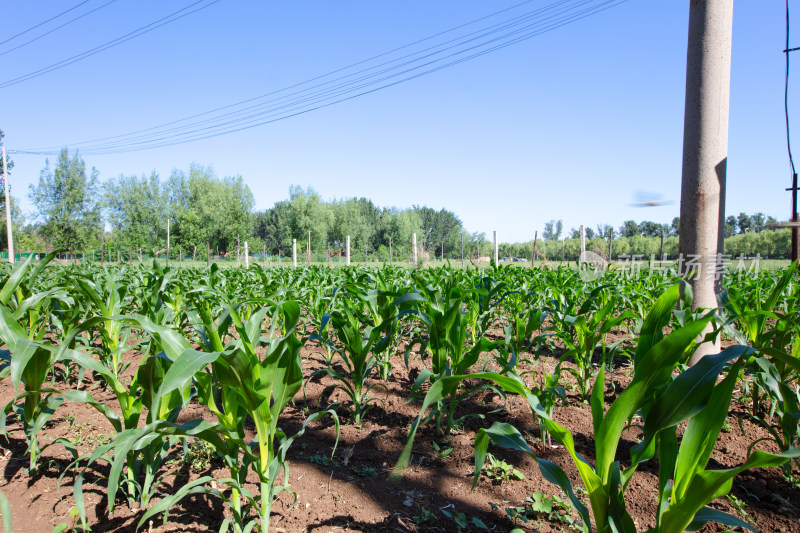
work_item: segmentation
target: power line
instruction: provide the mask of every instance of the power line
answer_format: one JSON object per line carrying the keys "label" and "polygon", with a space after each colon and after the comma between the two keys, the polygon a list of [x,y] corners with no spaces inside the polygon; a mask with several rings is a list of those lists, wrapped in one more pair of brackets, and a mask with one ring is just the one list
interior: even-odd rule
{"label": "power line", "polygon": [[785,113],[786,133],[788,154],[793,176],[796,173],[795,166],[793,160],[790,137],[789,109],[788,102],[789,78],[790,55],[793,50],[789,49],[790,29],[789,0],[786,0],[786,47],[784,51],[786,57],[785,80],[785,88],[784,101]]}
{"label": "power line", "polygon": [[[327,107],[418,78],[513,45],[621,4],[628,0],[560,0],[548,5],[466,34],[387,61],[267,101],[185,124],[181,124],[222,110],[238,107],[239,103],[132,133],[70,145],[84,154],[109,154],[170,146],[236,132],[285,119]],[[290,87],[243,101],[247,103],[269,97],[363,64],[389,53],[385,53]],[[25,150],[26,153],[48,154],[57,153],[58,146],[43,149]],[[490,15],[472,22],[482,21],[494,15]],[[408,47],[408,45],[394,50],[398,51]],[[461,29],[472,23],[456,27]],[[436,34],[440,36],[453,30]]]}
{"label": "power line", "polygon": [[117,1],[118,0],[110,0],[110,1],[102,5],[80,15],[36,37],[18,45],[10,49],[0,53],[0,57],[28,45],[68,25],[93,13]]}
{"label": "power line", "polygon": [[0,45],[5,44],[27,33],[60,17],[73,10],[78,8],[92,0],[84,0],[84,1],[50,18],[27,29],[13,36],[8,38],[3,41],[0,41]]}
{"label": "power line", "polygon": [[139,28],[120,37],[89,50],[24,75],[0,83],[0,89],[12,86],[62,68],[75,63],[152,31],[165,25],[207,8],[221,1],[222,0],[213,0],[208,3],[188,12],[181,13],[197,5],[207,1],[208,0],[198,0],[164,17]]}

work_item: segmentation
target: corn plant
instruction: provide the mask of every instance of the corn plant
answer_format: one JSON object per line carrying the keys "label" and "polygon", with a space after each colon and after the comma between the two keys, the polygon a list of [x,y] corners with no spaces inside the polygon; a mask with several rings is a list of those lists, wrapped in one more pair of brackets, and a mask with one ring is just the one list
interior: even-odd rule
{"label": "corn plant", "polygon": [[[785,271],[770,290],[764,287],[766,280],[759,278],[752,281],[750,286],[742,290],[732,287],[720,294],[720,299],[728,316],[725,332],[741,344],[746,344],[759,349],[771,349],[772,353],[779,352],[785,353],[792,341],[793,329],[798,324],[797,309],[797,295],[792,300],[788,309],[781,309],[781,300],[786,290],[790,285],[796,268],[796,264]],[[758,380],[764,374],[756,370],[756,378],[749,386],[752,403],[752,415],[756,418],[760,417],[766,394],[761,394],[769,385]]]}
{"label": "corn plant", "polygon": [[[673,286],[659,298],[645,321],[634,361],[634,379],[606,411],[603,404],[604,382],[602,368],[595,384],[590,401],[595,435],[595,466],[576,453],[572,434],[553,420],[543,420],[554,437],[564,445],[577,468],[589,497],[595,526],[599,532],[621,531],[634,533],[637,529],[625,506],[625,491],[639,464],[654,457],[658,457],[659,489],[655,533],[678,533],[712,521],[749,528],[748,524],[735,517],[706,506],[713,499],[728,493],[735,475],[750,468],[776,466],[800,455],[796,448],[777,455],[755,450],[743,465],[725,470],[707,470],[707,465],[726,417],[739,369],[753,350],[744,346],[733,346],[716,355],[706,356],[697,364],[673,378],[673,371],[710,321],[710,315],[695,321],[667,336],[662,332],[679,297],[678,286]],[[576,496],[569,479],[561,468],[551,462],[537,458],[543,476],[563,489],[580,513],[587,531],[591,524],[588,510]],[[623,469],[616,456],[623,432],[636,412],[641,414],[644,424],[641,442],[631,449],[630,465]],[[519,434],[484,440],[511,446],[533,455]],[[687,419],[688,423],[679,446],[676,426]],[[733,364],[726,378],[718,385],[717,377],[732,359]]]}
{"label": "corn plant", "polygon": [[[216,489],[206,490],[198,485],[190,489],[196,491],[204,490],[222,498],[229,506],[233,518],[225,520],[221,530],[248,531],[257,525],[247,515],[254,509],[261,532],[267,532],[273,499],[282,491],[289,491],[286,455],[289,446],[305,429],[307,424],[326,413],[333,414],[338,429],[338,419],[333,411],[312,414],[299,433],[290,437],[278,428],[279,415],[301,388],[303,379],[299,352],[305,341],[297,336],[296,329],[300,320],[300,307],[296,302],[289,301],[279,304],[272,304],[255,310],[247,322],[242,321],[235,306],[228,307],[227,312],[239,338],[223,345],[220,329],[206,309],[198,308],[208,347],[222,354],[211,365],[211,372],[199,372],[195,377],[200,402],[208,407],[217,418],[221,442],[212,442],[232,475],[216,482],[231,488],[230,496]],[[252,469],[260,481],[260,493],[257,497],[244,487],[248,469]],[[257,437],[253,442],[246,442],[244,424],[249,417],[255,425]],[[267,337],[261,338],[262,319],[272,310],[271,328]],[[142,520],[170,505],[172,500],[167,499],[164,503],[154,507]],[[255,352],[262,342],[266,343],[266,354],[262,357]],[[277,328],[280,323],[284,326],[282,331]],[[279,474],[284,473],[282,484]]]}
{"label": "corn plant", "polygon": [[[420,412],[410,427],[406,445],[392,471],[390,478],[395,481],[401,479],[409,463],[417,430],[431,416],[426,416],[428,409],[432,409],[447,398],[453,397],[464,381],[479,380],[488,381],[495,390],[523,396],[527,400],[532,411],[536,417],[545,418],[549,416],[541,404],[538,397],[531,392],[520,377],[514,374],[501,374],[490,372],[477,372],[464,375],[453,375],[441,378],[435,381],[425,395]],[[504,438],[515,439],[521,439],[524,443],[524,438],[509,424],[495,422],[489,430],[481,429],[476,436],[476,450],[483,449],[485,439],[490,438],[499,442],[504,442]],[[476,454],[476,473],[473,485],[477,482],[482,467],[486,459],[485,452],[479,462]],[[508,444],[506,447],[514,448]]]}
{"label": "corn plant", "polygon": [[608,334],[634,315],[630,312],[626,311],[616,316],[612,316],[617,306],[617,300],[611,296],[603,306],[593,312],[589,310],[591,306],[587,300],[579,311],[587,311],[577,316],[564,316],[564,323],[571,327],[571,333],[560,336],[567,348],[561,359],[571,358],[577,368],[568,367],[566,370],[575,377],[579,393],[582,400],[587,400],[589,396],[591,387],[590,381],[595,375],[594,353],[597,347],[603,349],[601,367],[606,358],[606,345],[605,340]]}
{"label": "corn plant", "polygon": [[72,281],[84,299],[90,302],[98,314],[105,319],[97,328],[101,342],[101,348],[98,355],[101,362],[118,378],[128,365],[122,361],[122,355],[128,350],[127,341],[130,335],[130,330],[122,320],[113,320],[112,317],[122,315],[130,311],[130,299],[128,295],[128,286],[120,282],[117,275],[112,274],[95,282],[79,276]]}
{"label": "corn plant", "polygon": [[[375,387],[386,387],[382,384],[376,382],[368,386],[367,381],[378,364],[377,357],[372,351],[382,337],[383,332],[380,328],[363,323],[356,310],[352,301],[345,299],[343,311],[324,316],[319,331],[325,331],[329,319],[338,340],[342,347],[338,348],[328,341],[335,352],[340,355],[340,360],[344,368],[344,372],[331,365],[321,368],[317,373],[325,374],[336,380],[334,388],[342,391],[352,403],[351,415],[355,424],[360,425],[365,415],[373,406],[372,402],[376,400],[371,393]],[[324,340],[321,336],[314,336],[315,339]]]}
{"label": "corn plant", "polygon": [[59,390],[44,386],[58,359],[56,347],[43,340],[44,329],[40,323],[48,312],[47,303],[55,298],[67,298],[62,288],[57,287],[38,293],[33,293],[31,287],[34,281],[55,254],[50,254],[29,271],[31,257],[14,267],[0,289],[0,340],[9,348],[1,373],[10,376],[15,391],[23,389],[0,410],[0,434],[6,435],[6,416],[13,411],[20,422],[27,447],[30,475],[37,474],[41,452],[49,445],[40,446],[39,433],[56,409],[64,400]]}
{"label": "corn plant", "polygon": [[[427,348],[431,353],[431,368],[422,370],[412,387],[411,394],[416,395],[427,381],[433,386],[437,381],[451,376],[469,374],[471,370],[478,362],[482,354],[495,350],[506,353],[504,342],[493,342],[481,337],[472,347],[467,346],[468,326],[466,314],[463,309],[464,292],[456,286],[448,285],[434,286],[430,285],[421,291],[423,299],[419,300],[417,315],[424,325],[427,333]],[[449,435],[456,420],[456,409],[463,400],[484,386],[468,388],[459,387],[460,380],[454,388],[447,389],[451,394],[436,401],[430,416],[435,420],[436,437],[445,437]],[[513,368],[515,361],[512,354],[512,361],[496,358],[499,365],[505,369]]]}
{"label": "corn plant", "polygon": [[[173,330],[154,324],[146,317],[138,315],[98,317],[85,321],[72,335],[100,326],[108,320],[125,322],[129,326],[140,328],[150,336],[152,345],[159,347],[159,353],[143,359],[128,386],[112,370],[86,354],[62,346],[58,353],[59,360],[71,361],[99,376],[116,395],[121,416],[85,391],[73,390],[62,393],[68,401],[85,403],[102,413],[118,433],[112,441],[83,456],[75,458],[74,464],[86,463],[76,475],[73,489],[81,518],[85,527],[85,512],[82,487],[83,472],[95,462],[102,459],[111,463],[108,487],[108,511],[112,512],[116,503],[116,494],[121,488],[130,505],[136,504],[142,508],[147,508],[160,487],[167,479],[162,469],[173,448],[184,435],[172,426],[183,408],[191,398],[191,384],[194,374],[219,355],[195,351],[181,335]],[[145,426],[138,427],[143,413]],[[113,459],[106,454],[114,452]]]}

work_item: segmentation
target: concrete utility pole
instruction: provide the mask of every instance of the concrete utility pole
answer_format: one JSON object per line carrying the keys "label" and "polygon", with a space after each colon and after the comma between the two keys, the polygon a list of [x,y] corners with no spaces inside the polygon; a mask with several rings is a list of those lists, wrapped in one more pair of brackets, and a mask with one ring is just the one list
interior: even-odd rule
{"label": "concrete utility pole", "polygon": [[169,266],[170,244],[170,220],[168,217],[167,224],[167,236],[166,257],[166,266]]}
{"label": "concrete utility pole", "polygon": [[417,246],[417,238],[416,233],[412,233],[412,248],[413,266],[415,269],[418,265]]}
{"label": "concrete utility pole", "polygon": [[4,183],[5,206],[6,220],[9,262],[14,264],[15,260],[13,242],[12,226],[10,202],[9,197],[8,178],[5,146],[2,149],[2,160]]}
{"label": "concrete utility pole", "polygon": [[[680,216],[679,252],[685,265],[692,260],[692,272],[687,279],[693,290],[692,310],[699,308],[712,309],[718,307],[717,294],[721,289],[720,261],[723,250],[731,55],[733,0],[690,0],[682,177]],[[690,361],[691,366],[704,356],[719,352],[720,348],[718,343],[701,343]]]}
{"label": "concrete utility pole", "polygon": [[244,256],[245,268],[249,268],[249,256],[248,241],[244,241]]}
{"label": "concrete utility pole", "polygon": [[296,239],[292,239],[292,265],[293,267],[297,267],[297,254]]}
{"label": "concrete utility pole", "polygon": [[350,266],[351,262],[350,249],[350,237],[348,234],[346,237],[346,251],[345,249],[346,257],[346,266]]}
{"label": "concrete utility pole", "polygon": [[495,264],[498,264],[499,260],[498,251],[498,246],[497,231],[493,231],[494,253],[493,251],[494,256],[494,260]]}
{"label": "concrete utility pole", "polygon": [[585,243],[585,230],[584,225],[581,225],[580,228],[580,254],[579,262],[583,261],[585,257],[586,248]]}

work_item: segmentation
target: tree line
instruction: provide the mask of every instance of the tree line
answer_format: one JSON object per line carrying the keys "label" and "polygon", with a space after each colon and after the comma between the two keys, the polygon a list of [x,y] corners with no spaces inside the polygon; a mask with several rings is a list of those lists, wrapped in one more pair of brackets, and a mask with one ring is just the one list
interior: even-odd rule
{"label": "tree line", "polygon": [[[165,181],[154,172],[148,176],[122,175],[101,184],[97,169],[88,170],[78,154],[70,155],[66,149],[60,153],[52,169],[48,161],[40,173],[38,183],[30,187],[29,196],[37,212],[28,224],[12,198],[12,213],[18,249],[30,251],[61,249],[80,253],[92,248],[163,254],[166,248],[168,219],[172,253],[189,253],[196,248],[202,258],[207,244],[213,254],[236,253],[241,242],[248,241],[250,254],[291,255],[293,238],[302,257],[309,243],[314,261],[344,250],[346,235],[351,237],[351,255],[356,259],[368,253],[371,258],[388,259],[390,246],[395,259],[410,258],[412,234],[416,234],[422,257],[460,258],[462,245],[467,258],[490,256],[492,244],[484,232],[466,232],[459,217],[449,210],[414,205],[410,208],[380,207],[367,198],[322,199],[314,189],[290,186],[288,197],[263,210],[254,210],[255,199],[241,176],[219,178],[211,167],[192,164],[187,171],[175,169]],[[623,256],[677,255],[680,221],[676,216],[670,224],[627,220],[618,229],[606,224],[585,228],[587,249],[607,258],[610,250],[615,258]],[[790,237],[788,230],[773,231],[774,219],[761,213],[726,217],[726,253],[788,258]],[[555,260],[576,260],[580,253],[579,228],[571,228],[565,236],[562,220],[549,220],[536,245],[537,256]],[[500,243],[499,256],[531,259],[534,249],[534,240],[518,243]],[[4,231],[0,243],[7,249]]]}

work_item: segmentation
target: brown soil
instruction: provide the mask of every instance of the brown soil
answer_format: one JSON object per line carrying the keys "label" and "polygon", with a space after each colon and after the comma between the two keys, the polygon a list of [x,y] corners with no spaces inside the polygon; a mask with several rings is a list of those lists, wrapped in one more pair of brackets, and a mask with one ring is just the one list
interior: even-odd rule
{"label": "brown soil", "polygon": [[[475,431],[496,421],[508,421],[521,430],[537,455],[561,465],[577,488],[582,484],[563,446],[545,447],[527,403],[519,397],[501,398],[487,391],[466,400],[461,413],[487,413],[485,419],[469,418],[437,452],[432,445],[433,430],[430,424],[419,430],[410,467],[401,483],[388,482],[387,477],[405,443],[409,426],[419,410],[421,401],[407,403],[408,392],[422,365],[417,358],[408,371],[398,355],[386,390],[374,389],[378,400],[360,428],[352,425],[341,408],[341,431],[332,464],[320,464],[330,457],[337,437],[331,418],[313,423],[305,435],[295,442],[289,453],[290,483],[297,499],[284,492],[274,506],[270,530],[287,532],[384,531],[456,532],[455,522],[445,517],[443,511],[463,513],[470,521],[475,517],[493,531],[508,531],[518,526],[527,531],[569,531],[565,515],[537,516],[530,524],[514,523],[506,517],[505,508],[519,506],[537,491],[567,500],[558,487],[544,480],[534,459],[497,448],[489,450],[521,471],[526,479],[496,482],[483,477],[472,491],[473,456],[472,445]],[[0,488],[10,501],[15,533],[50,533],[59,522],[73,523],[72,471],[67,471],[59,488],[59,478],[70,463],[70,455],[58,443],[44,450],[42,473],[32,480],[26,472],[25,444],[17,424],[10,418],[8,440],[0,438],[0,470],[3,475]],[[761,532],[800,531],[800,488],[786,481],[777,469],[756,469],[735,478],[732,493]],[[87,405],[64,403],[43,432],[43,444],[63,436],[75,442],[83,453],[114,435],[112,426],[98,413]],[[91,532],[134,531],[142,511],[131,508],[120,498],[113,513],[108,515],[106,489],[107,464],[98,462],[83,483]],[[141,529],[154,532],[185,532],[218,531],[227,511],[220,500],[206,495],[188,498],[172,511],[165,525],[159,517]],[[738,465],[745,459],[748,445],[767,433],[745,421],[743,436],[736,419],[746,408],[734,402],[728,420],[730,429],[722,433],[710,464],[714,469]],[[280,425],[289,435],[299,430],[307,412],[314,412],[336,401],[345,401],[340,391],[331,391],[332,380],[314,377],[285,411]],[[657,473],[655,464],[642,464],[626,493],[626,500],[640,532],[655,525]],[[556,407],[555,419],[573,432],[578,450],[586,459],[593,460],[591,411],[570,390],[570,376],[565,372],[561,374],[568,391],[568,404]],[[168,491],[206,473],[218,478],[229,475],[216,461],[205,472],[194,472],[177,461],[164,489]],[[607,402],[612,401],[630,380],[630,368],[620,365],[608,379]],[[322,349],[309,341],[303,353],[306,376],[322,365]],[[87,376],[82,387],[113,408],[117,399]],[[193,404],[182,413],[181,420],[210,416],[202,406]],[[630,429],[623,437],[619,457],[625,460],[637,434]],[[9,378],[0,383],[0,402],[5,405],[14,395]],[[722,497],[711,505],[744,518],[728,500]],[[544,355],[536,369],[552,369],[555,359]],[[709,524],[702,531],[722,531],[721,527]],[[465,530],[480,531],[473,524]],[[450,446],[453,452],[441,453]]]}

